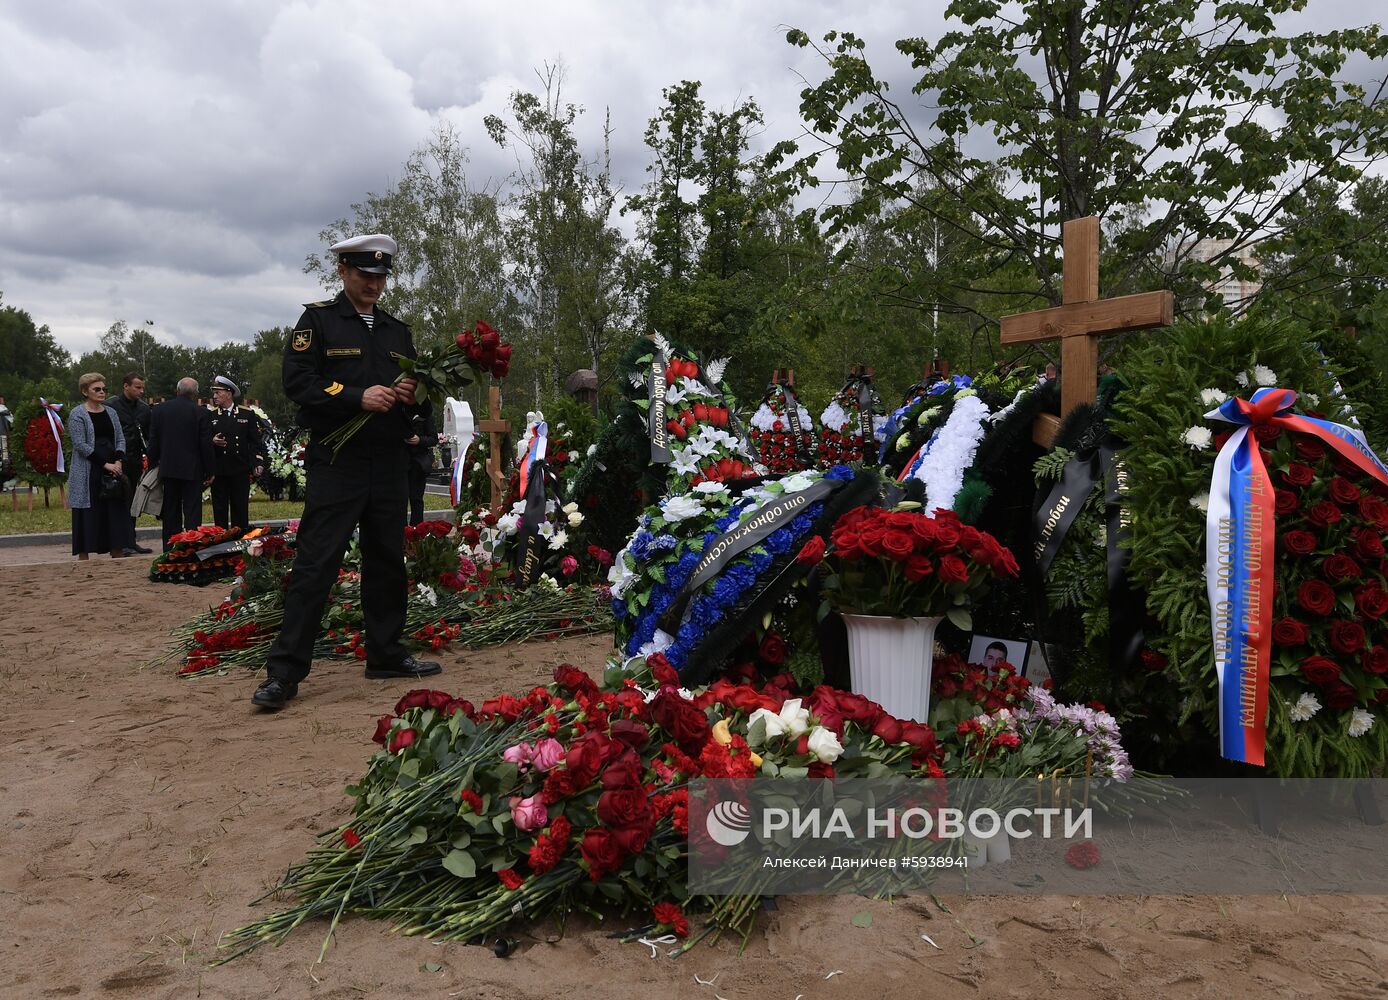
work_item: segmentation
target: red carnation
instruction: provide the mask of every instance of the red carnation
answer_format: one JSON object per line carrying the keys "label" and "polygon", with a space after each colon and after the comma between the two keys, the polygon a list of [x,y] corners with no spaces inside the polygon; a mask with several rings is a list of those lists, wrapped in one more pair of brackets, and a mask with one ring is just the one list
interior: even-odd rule
{"label": "red carnation", "polygon": [[679,905],[672,902],[658,903],[652,908],[652,914],[657,924],[667,928],[678,937],[683,938],[688,934],[688,922]]}
{"label": "red carnation", "polygon": [[342,836],[343,841],[346,847],[350,849],[356,848],[361,842],[361,838],[352,828],[348,828],[343,831]]}
{"label": "red carnation", "polygon": [[501,870],[497,874],[499,880],[507,890],[513,891],[520,888],[526,880],[513,869],[507,868]]}
{"label": "red carnation", "polygon": [[483,799],[475,790],[465,788],[460,791],[460,800],[475,813],[481,815],[483,808]]}

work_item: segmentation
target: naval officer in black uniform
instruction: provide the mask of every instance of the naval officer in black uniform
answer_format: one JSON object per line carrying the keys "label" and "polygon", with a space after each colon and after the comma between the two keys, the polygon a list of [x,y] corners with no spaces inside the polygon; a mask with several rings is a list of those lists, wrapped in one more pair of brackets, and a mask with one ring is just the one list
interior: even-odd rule
{"label": "naval officer in black uniform", "polygon": [[[403,558],[403,534],[407,516],[408,438],[413,436],[412,419],[419,411],[412,377],[395,382],[402,372],[392,354],[415,357],[410,328],[377,306],[397,247],[391,237],[375,234],[350,238],[331,247],[344,288],[333,300],[308,304],[285,345],[281,378],[288,398],[299,406],[298,422],[311,430],[306,456],[306,496],[281,630],[267,657],[267,678],[256,690],[251,701],[265,709],[281,709],[307,675],[323,612],[353,530],[359,526],[362,561],[362,605],[365,621],[367,678],[418,678],[440,673],[440,665],[411,657],[403,645],[408,583]],[[321,439],[365,410],[372,418],[335,455]]]}
{"label": "naval officer in black uniform", "polygon": [[234,403],[239,390],[234,381],[224,375],[213,378],[211,387],[213,408],[208,427],[214,457],[211,496],[215,525],[224,528],[235,526],[245,529],[250,525],[248,504],[250,481],[262,473],[265,462],[264,449],[258,419],[252,411]]}

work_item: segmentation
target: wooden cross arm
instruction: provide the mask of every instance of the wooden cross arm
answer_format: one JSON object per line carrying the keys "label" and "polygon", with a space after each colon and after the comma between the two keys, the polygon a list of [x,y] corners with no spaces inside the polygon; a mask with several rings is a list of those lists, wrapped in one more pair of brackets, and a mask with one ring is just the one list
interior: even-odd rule
{"label": "wooden cross arm", "polygon": [[1174,313],[1174,294],[1170,291],[1158,291],[1087,302],[1072,303],[1044,310],[1005,316],[1000,319],[1002,344],[1022,343],[1141,329],[1171,325]]}
{"label": "wooden cross arm", "polygon": [[510,425],[509,421],[496,419],[484,419],[478,422],[478,428],[481,432],[488,433],[499,433],[504,434],[510,432]]}

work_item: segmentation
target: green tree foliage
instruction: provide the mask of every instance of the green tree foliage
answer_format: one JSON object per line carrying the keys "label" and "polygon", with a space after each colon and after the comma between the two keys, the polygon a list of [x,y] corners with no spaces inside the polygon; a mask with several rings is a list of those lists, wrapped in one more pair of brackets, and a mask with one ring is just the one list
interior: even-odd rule
{"label": "green tree foliage", "polygon": [[57,343],[47,326],[38,327],[28,312],[14,306],[4,306],[0,311],[0,397],[9,398],[12,406],[25,384],[41,379],[64,369],[70,361],[68,354]]}
{"label": "green tree foliage", "polygon": [[[826,78],[802,91],[802,116],[824,144],[798,164],[807,179],[822,161],[862,183],[861,197],[826,212],[834,231],[842,230],[900,200],[917,206],[922,185],[955,191],[997,268],[1022,262],[1032,288],[1048,303],[1059,303],[1059,223],[1097,213],[1109,226],[1102,284],[1108,295],[1155,287],[1173,287],[1198,308],[1203,284],[1224,273],[1253,277],[1239,256],[1262,232],[1279,227],[1293,198],[1318,179],[1343,186],[1384,153],[1388,122],[1382,80],[1366,87],[1342,76],[1350,58],[1388,54],[1388,40],[1376,27],[1282,37],[1275,29],[1279,16],[1305,7],[1305,0],[1242,2],[1084,0],[1003,2],[999,0],[954,0],[945,13],[960,25],[936,41],[903,38],[896,46],[918,73],[910,104],[899,101],[868,62],[864,41],[848,32],[829,32],[817,48],[829,66]],[[1196,243],[1207,238],[1227,241],[1208,259],[1195,258]],[[801,48],[813,44],[807,33],[793,28],[787,39]],[[931,122],[915,110],[922,102],[934,109]]]}

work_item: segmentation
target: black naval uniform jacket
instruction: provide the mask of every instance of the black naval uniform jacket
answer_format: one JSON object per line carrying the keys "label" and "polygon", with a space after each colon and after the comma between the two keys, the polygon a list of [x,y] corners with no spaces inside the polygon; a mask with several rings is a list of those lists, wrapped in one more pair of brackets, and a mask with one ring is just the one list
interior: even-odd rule
{"label": "black naval uniform jacket", "polygon": [[[287,341],[282,366],[283,384],[287,397],[299,407],[297,422],[310,430],[312,439],[319,439],[360,413],[363,390],[375,384],[389,387],[402,372],[393,354],[413,359],[416,355],[409,327],[377,306],[373,328],[369,328],[342,291],[332,300],[308,304]],[[412,435],[411,419],[420,409],[397,404],[389,413],[375,413],[345,447],[351,449],[391,447],[404,448],[404,440]]]}
{"label": "black naval uniform jacket", "polygon": [[227,447],[211,449],[214,457],[213,474],[220,476],[247,476],[258,466],[265,466],[266,459],[258,418],[254,412],[243,406],[236,406],[230,415],[220,410],[213,410],[208,425],[207,435],[209,439],[219,433],[226,437]]}

